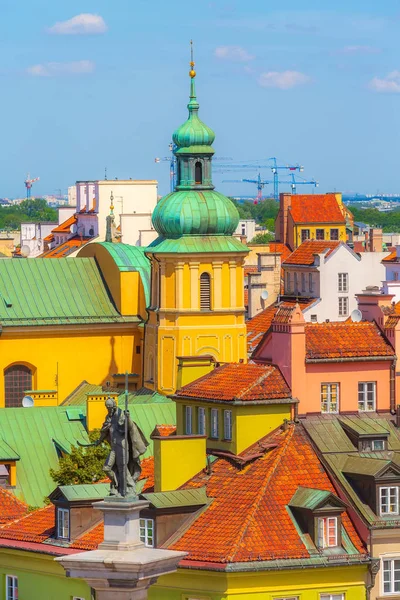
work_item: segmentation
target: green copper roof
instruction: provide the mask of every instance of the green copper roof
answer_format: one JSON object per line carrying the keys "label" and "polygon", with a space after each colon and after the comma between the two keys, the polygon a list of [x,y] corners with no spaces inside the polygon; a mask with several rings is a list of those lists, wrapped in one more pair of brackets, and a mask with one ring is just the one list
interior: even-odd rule
{"label": "green copper roof", "polygon": [[332,494],[331,492],[324,490],[315,489],[309,488],[299,487],[290,501],[289,504],[292,507],[302,508],[310,510],[314,510],[318,507],[329,498]]}
{"label": "green copper roof", "polygon": [[191,78],[190,99],[188,106],[189,115],[187,121],[176,130],[173,135],[173,141],[177,147],[176,154],[186,153],[197,154],[213,154],[212,144],[215,138],[213,130],[203,123],[198,116],[199,105],[197,101],[195,90],[195,82],[194,77]]}
{"label": "green copper roof", "polygon": [[12,259],[0,261],[0,324],[8,326],[68,324],[123,322],[138,322],[138,317],[122,317],[117,311],[111,300],[94,258],[75,258],[45,259],[37,258],[35,259]]}
{"label": "green copper roof", "polygon": [[157,238],[146,250],[146,252],[153,253],[215,253],[248,253],[248,248],[237,239],[231,236],[192,236],[188,235],[176,238],[168,239],[161,237]]}
{"label": "green copper roof", "polygon": [[239,221],[238,211],[232,201],[222,194],[213,190],[180,190],[163,197],[159,202],[154,210],[152,219],[154,227],[161,237],[174,237],[182,235],[231,235],[235,230]]}
{"label": "green copper roof", "polygon": [[144,252],[145,248],[119,243],[101,242],[99,245],[103,246],[110,254],[120,271],[135,271],[139,272],[143,284],[147,306],[150,302],[150,290],[151,268],[150,263]]}
{"label": "green copper roof", "polygon": [[58,496],[57,492],[60,492],[64,498],[68,501],[93,500],[103,500],[109,493],[110,486],[109,483],[98,483],[96,484],[90,484],[68,485],[60,486],[51,494],[50,498]]}
{"label": "green copper roof", "polygon": [[[102,386],[90,384],[84,380],[62,403],[62,406],[75,406],[77,407],[86,406],[86,402],[88,394],[96,395],[105,393]],[[172,400],[154,391],[144,388],[140,388],[139,390],[128,394],[128,403],[133,405],[138,404],[159,404],[161,403],[174,404]],[[125,400],[125,392],[119,389],[118,405],[123,407]]]}
{"label": "green copper roof", "polygon": [[142,494],[142,497],[149,502],[150,502],[153,507],[157,509],[164,509],[182,507],[187,507],[202,506],[211,503],[212,499],[208,498],[206,492],[206,487],[183,490],[176,490],[163,492],[147,493]]}

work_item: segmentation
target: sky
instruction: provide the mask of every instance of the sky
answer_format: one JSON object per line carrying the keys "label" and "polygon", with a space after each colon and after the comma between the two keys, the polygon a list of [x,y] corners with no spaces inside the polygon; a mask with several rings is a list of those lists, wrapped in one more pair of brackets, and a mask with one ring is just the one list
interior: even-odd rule
{"label": "sky", "polygon": [[[173,130],[187,118],[189,42],[193,37],[197,76],[196,81],[201,119],[216,131],[215,156],[230,158],[239,165],[276,156],[281,164],[304,164],[303,179],[319,181],[319,192],[400,193],[399,144],[400,120],[400,0],[350,0],[286,0],[285,4],[264,0],[202,0],[196,3],[179,0],[53,0],[0,0],[0,197],[23,197],[26,173],[41,179],[33,187],[35,195],[63,192],[77,180],[103,179],[105,166],[109,178],[158,179],[161,195],[169,190],[168,162],[155,163],[155,157],[166,157]],[[230,171],[213,175],[217,189],[227,194],[256,194],[254,184],[225,182],[229,179],[256,178],[257,171]],[[304,184],[298,191],[311,194],[312,187]],[[264,169],[263,176],[269,180],[272,174]]]}

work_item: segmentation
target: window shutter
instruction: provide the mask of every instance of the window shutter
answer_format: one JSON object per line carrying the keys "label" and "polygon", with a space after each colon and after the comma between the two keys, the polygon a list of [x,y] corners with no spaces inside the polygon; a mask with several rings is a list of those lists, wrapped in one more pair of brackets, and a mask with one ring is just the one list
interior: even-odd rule
{"label": "window shutter", "polygon": [[203,272],[200,277],[200,309],[203,311],[207,311],[211,310],[211,281],[209,273]]}

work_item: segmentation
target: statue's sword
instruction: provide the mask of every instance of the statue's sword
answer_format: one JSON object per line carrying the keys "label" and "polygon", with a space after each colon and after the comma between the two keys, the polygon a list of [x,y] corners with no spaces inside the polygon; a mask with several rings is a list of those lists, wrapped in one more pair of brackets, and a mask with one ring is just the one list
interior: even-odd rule
{"label": "statue's sword", "polygon": [[91,447],[96,446],[96,442],[92,443],[81,443],[81,442],[77,440],[77,442],[78,446],[83,447]]}

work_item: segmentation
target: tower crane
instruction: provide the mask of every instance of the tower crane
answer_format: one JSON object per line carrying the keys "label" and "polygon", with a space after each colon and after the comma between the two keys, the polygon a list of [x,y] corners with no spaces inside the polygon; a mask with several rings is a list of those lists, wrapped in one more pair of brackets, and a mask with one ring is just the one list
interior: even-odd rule
{"label": "tower crane", "polygon": [[[271,168],[273,174],[274,180],[274,196],[275,200],[279,201],[279,170],[296,171],[302,172],[304,169],[304,167],[298,164],[296,165],[277,165],[277,157],[272,157],[267,160],[273,161],[273,165]],[[292,175],[293,177],[293,172]]]}
{"label": "tower crane", "polygon": [[297,192],[297,185],[311,185],[315,188],[319,186],[319,183],[314,179],[308,181],[302,178],[300,178],[296,179],[294,174],[292,172],[291,177],[291,186],[292,194],[296,194]]}
{"label": "tower crane", "polygon": [[170,164],[170,192],[173,192],[175,188],[176,178],[176,166],[177,162],[174,153],[175,148],[172,142],[169,145],[169,150],[172,154],[168,157],[159,158],[159,157],[155,158],[155,163],[159,163],[163,161],[168,161]]}
{"label": "tower crane", "polygon": [[40,178],[38,177],[32,179],[30,178],[30,174],[28,173],[26,178],[24,182],[26,189],[26,198],[29,199],[31,198],[31,189],[34,182],[39,181]]}
{"label": "tower crane", "polygon": [[249,179],[245,178],[238,180],[223,180],[223,183],[229,182],[232,183],[243,183],[241,182],[253,183],[257,185],[257,196],[253,204],[257,204],[262,201],[262,192],[264,187],[273,182],[261,179],[261,176],[259,172],[258,175],[257,179]]}

